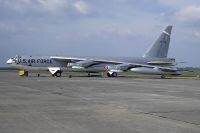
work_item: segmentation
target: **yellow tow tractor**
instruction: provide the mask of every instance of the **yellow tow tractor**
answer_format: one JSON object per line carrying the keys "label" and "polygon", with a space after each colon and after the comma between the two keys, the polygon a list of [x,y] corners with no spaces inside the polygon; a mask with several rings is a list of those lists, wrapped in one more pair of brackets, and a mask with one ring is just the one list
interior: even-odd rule
{"label": "yellow tow tractor", "polygon": [[24,77],[28,77],[28,71],[20,70],[19,72],[19,76]]}

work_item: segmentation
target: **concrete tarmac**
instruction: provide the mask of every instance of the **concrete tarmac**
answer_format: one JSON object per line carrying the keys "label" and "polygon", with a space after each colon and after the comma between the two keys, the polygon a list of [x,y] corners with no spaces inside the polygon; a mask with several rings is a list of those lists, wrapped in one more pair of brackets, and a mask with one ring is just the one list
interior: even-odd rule
{"label": "concrete tarmac", "polygon": [[115,78],[87,77],[75,77],[71,78],[63,77],[59,78],[51,77],[25,77],[27,78],[18,77],[17,73],[13,72],[0,72],[0,133],[200,133],[200,80],[172,79],[153,79]]}

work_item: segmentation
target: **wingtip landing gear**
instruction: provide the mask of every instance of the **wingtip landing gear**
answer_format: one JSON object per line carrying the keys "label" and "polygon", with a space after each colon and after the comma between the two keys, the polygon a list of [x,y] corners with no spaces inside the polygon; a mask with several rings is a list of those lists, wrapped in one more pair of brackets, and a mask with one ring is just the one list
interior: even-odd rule
{"label": "wingtip landing gear", "polygon": [[88,71],[88,77],[91,77],[91,75]]}
{"label": "wingtip landing gear", "polygon": [[165,75],[161,75],[161,79],[165,79],[167,77]]}

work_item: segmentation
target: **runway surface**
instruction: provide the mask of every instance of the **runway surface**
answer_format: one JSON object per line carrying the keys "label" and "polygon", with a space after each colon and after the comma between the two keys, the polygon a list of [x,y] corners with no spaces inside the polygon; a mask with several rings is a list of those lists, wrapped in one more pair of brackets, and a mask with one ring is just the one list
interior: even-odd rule
{"label": "runway surface", "polygon": [[63,77],[59,78],[49,77],[28,77],[26,78],[18,77],[16,72],[0,72],[0,133],[200,133],[200,80],[166,79],[152,79],[117,78],[85,77],[77,77],[71,78]]}

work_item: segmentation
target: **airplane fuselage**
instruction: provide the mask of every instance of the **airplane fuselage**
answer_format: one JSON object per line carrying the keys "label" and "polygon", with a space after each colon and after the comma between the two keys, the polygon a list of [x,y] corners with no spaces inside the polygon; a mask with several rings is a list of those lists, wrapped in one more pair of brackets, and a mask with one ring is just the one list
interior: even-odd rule
{"label": "airplane fuselage", "polygon": [[[17,56],[15,57],[10,59],[10,64],[8,59],[7,63],[11,65],[11,67],[28,71],[35,70],[48,70],[49,67],[58,67],[62,69],[60,70],[76,71],[80,71],[95,72],[99,71],[97,72],[105,71],[105,66],[109,65],[105,63],[103,63],[94,65],[89,67],[90,68],[78,69],[72,69],[70,65],[71,64],[77,62],[58,61],[50,58],[50,56]],[[175,61],[174,59],[170,58],[153,58],[135,57],[86,57],[84,58],[91,59],[97,59],[110,60],[120,62],[130,63],[147,64],[147,65],[153,62],[154,63],[156,63],[152,65],[157,65],[162,66],[162,65],[166,66],[170,66],[174,65]]]}

